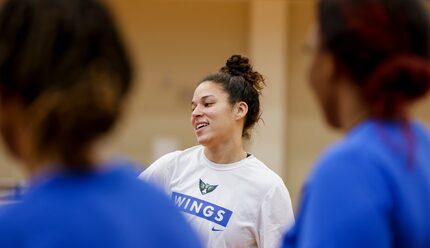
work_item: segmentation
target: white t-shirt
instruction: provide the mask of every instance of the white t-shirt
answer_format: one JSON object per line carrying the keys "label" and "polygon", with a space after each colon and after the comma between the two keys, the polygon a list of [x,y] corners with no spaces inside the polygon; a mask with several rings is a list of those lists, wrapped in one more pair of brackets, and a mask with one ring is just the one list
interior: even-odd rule
{"label": "white t-shirt", "polygon": [[138,177],[142,179],[151,181],[161,186],[168,194],[180,210],[184,212],[188,220],[200,235],[205,247],[212,248],[234,248],[238,247],[245,248],[257,247],[264,248],[274,248],[279,246],[283,233],[294,223],[294,219],[290,196],[281,178],[264,164],[252,155],[240,161],[229,164],[217,164],[208,160],[204,154],[204,147],[199,145],[183,151],[178,151],[167,154],[156,161]]}

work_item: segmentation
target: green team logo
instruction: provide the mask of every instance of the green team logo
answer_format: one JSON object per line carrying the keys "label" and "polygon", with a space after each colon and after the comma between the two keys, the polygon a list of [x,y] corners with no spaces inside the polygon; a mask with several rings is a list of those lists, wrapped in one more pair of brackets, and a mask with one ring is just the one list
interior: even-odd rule
{"label": "green team logo", "polygon": [[213,191],[217,188],[218,185],[211,185],[207,183],[203,182],[200,178],[199,184],[199,188],[202,195],[204,195]]}

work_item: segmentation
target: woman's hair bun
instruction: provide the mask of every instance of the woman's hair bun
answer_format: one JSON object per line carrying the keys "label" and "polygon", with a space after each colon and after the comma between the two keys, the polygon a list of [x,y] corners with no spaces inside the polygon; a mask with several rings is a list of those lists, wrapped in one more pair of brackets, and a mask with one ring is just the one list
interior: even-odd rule
{"label": "woman's hair bun", "polygon": [[249,62],[249,58],[239,55],[232,55],[227,61],[225,66],[221,68],[220,72],[221,71],[227,73],[233,76],[244,76],[252,72],[252,67]]}
{"label": "woman's hair bun", "polygon": [[380,117],[395,117],[392,116],[403,112],[403,105],[414,101],[425,96],[430,89],[430,66],[427,59],[412,55],[398,55],[382,63],[377,67],[368,81],[364,90],[364,95],[367,99],[374,107],[374,114]]}
{"label": "woman's hair bun", "polygon": [[244,56],[240,55],[232,55],[227,61],[225,65],[220,70],[220,72],[228,74],[232,76],[241,76],[249,83],[258,91],[260,91],[264,88],[265,82],[264,84],[264,79],[262,75],[256,71],[254,71],[252,67],[248,58]]}

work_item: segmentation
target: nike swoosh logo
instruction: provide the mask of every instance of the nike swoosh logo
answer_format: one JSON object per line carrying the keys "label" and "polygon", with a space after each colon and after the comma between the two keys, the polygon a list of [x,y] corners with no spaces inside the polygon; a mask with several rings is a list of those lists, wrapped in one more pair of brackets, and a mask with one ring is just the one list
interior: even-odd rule
{"label": "nike swoosh logo", "polygon": [[219,231],[223,231],[225,230],[219,229],[214,228],[216,227],[212,227],[212,231],[219,232]]}

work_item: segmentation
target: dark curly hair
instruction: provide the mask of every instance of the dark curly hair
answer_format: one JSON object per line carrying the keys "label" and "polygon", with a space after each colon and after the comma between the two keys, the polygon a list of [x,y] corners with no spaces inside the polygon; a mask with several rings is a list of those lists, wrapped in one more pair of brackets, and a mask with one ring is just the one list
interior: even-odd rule
{"label": "dark curly hair", "polygon": [[33,132],[37,135],[33,141],[40,155],[55,154],[67,169],[76,170],[91,169],[88,148],[95,140],[110,130],[119,116],[122,102],[131,85],[132,71],[130,62],[110,14],[97,0],[7,0],[0,10],[0,85],[2,98],[17,97],[28,107]]}
{"label": "dark curly hair", "polygon": [[261,115],[260,98],[261,92],[265,85],[264,79],[262,75],[256,71],[253,70],[248,58],[240,55],[232,55],[227,61],[225,65],[220,69],[218,73],[212,74],[203,78],[200,82],[210,81],[221,85],[224,90],[229,96],[229,102],[233,105],[236,103],[243,101],[248,105],[248,111],[243,129],[242,136],[246,138],[250,138],[250,131],[255,124],[260,120]]}
{"label": "dark curly hair", "polygon": [[318,5],[319,27],[321,47],[334,55],[338,69],[350,76],[361,90],[364,98],[368,103],[374,117],[385,119],[406,119],[406,104],[422,97],[430,90],[430,67],[429,63],[430,53],[430,27],[428,14],[423,2],[419,0],[320,0]]}

